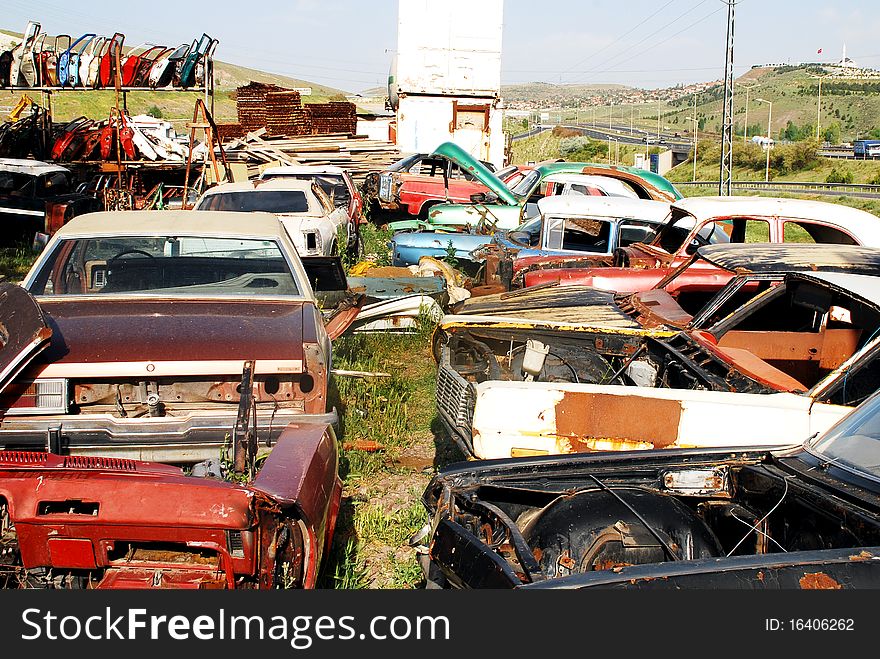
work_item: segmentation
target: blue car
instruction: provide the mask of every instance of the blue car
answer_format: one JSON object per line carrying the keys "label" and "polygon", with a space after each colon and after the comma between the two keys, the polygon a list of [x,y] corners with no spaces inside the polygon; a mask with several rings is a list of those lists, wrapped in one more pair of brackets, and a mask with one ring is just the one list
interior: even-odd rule
{"label": "blue car", "polygon": [[669,204],[664,202],[623,197],[565,195],[546,197],[537,203],[538,214],[512,231],[498,230],[495,234],[420,232],[395,234],[391,242],[393,264],[399,266],[417,264],[422,255],[443,258],[452,252],[459,261],[475,260],[473,252],[489,245],[508,254],[515,253],[517,257],[550,255],[611,254],[615,248],[644,240],[653,234],[654,229],[669,215]]}

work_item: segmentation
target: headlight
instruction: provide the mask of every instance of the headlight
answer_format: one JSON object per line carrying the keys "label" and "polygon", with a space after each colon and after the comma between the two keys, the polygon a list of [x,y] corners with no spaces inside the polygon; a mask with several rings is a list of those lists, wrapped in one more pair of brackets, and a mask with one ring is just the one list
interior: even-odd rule
{"label": "headlight", "polygon": [[40,379],[42,380],[16,382],[9,385],[4,392],[0,403],[8,415],[43,413],[47,414],[60,413],[67,413],[68,409],[67,384],[67,379]]}
{"label": "headlight", "polygon": [[379,180],[379,199],[382,201],[388,202],[392,201],[391,195],[392,185],[392,174],[381,174]]}
{"label": "headlight", "polygon": [[306,251],[308,253],[322,253],[323,241],[320,233],[315,231],[304,231],[303,233]]}

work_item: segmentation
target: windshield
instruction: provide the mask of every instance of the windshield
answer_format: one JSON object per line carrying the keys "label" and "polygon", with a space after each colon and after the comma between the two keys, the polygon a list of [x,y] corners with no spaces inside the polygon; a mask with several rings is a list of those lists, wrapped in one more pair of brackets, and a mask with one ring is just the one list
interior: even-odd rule
{"label": "windshield", "polygon": [[322,190],[326,193],[336,207],[343,206],[347,206],[351,200],[351,196],[342,174],[282,173],[264,175],[263,180],[282,178],[309,181],[313,181],[319,185]]}
{"label": "windshield", "polygon": [[542,223],[542,217],[539,215],[522,224],[513,231],[508,233],[507,237],[514,243],[527,247],[536,247],[540,245],[540,238]]}
{"label": "windshield", "polygon": [[72,239],[60,241],[42,264],[32,284],[26,287],[31,294],[41,296],[136,294],[156,294],[185,297],[224,296],[298,296],[300,289],[279,245],[271,240],[213,237],[171,236],[125,236]]}
{"label": "windshield", "polygon": [[242,211],[249,212],[264,211],[278,214],[291,213],[306,213],[309,209],[308,200],[304,191],[300,190],[282,191],[275,191],[263,190],[251,192],[231,192],[206,195],[195,210],[220,211]]}
{"label": "windshield", "polygon": [[511,190],[513,194],[519,197],[527,197],[538,183],[542,175],[537,170],[533,170],[520,180]]}
{"label": "windshield", "polygon": [[858,471],[875,478],[880,478],[880,393],[873,396],[824,434],[808,443],[808,448],[835,463]]}

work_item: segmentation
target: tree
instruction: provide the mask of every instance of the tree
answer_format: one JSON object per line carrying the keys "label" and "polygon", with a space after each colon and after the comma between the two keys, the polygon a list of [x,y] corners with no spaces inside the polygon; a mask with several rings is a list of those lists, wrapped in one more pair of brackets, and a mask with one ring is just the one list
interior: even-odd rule
{"label": "tree", "polygon": [[839,144],[841,140],[841,135],[840,124],[835,122],[835,123],[829,126],[824,130],[823,135],[823,139],[827,142],[831,144]]}

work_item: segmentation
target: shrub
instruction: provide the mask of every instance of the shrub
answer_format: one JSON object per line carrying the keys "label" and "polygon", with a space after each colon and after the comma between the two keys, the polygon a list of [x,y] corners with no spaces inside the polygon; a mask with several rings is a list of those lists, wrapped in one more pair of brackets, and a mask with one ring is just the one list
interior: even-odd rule
{"label": "shrub", "polygon": [[158,106],[154,104],[146,110],[146,114],[151,117],[159,119],[163,118],[163,114],[162,110]]}
{"label": "shrub", "polygon": [[826,178],[826,183],[837,183],[846,184],[851,183],[854,181],[852,172],[841,172],[835,165]]}

